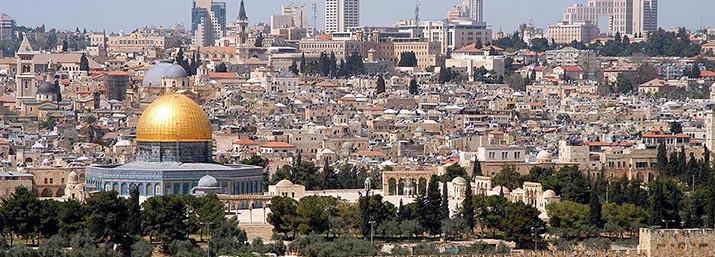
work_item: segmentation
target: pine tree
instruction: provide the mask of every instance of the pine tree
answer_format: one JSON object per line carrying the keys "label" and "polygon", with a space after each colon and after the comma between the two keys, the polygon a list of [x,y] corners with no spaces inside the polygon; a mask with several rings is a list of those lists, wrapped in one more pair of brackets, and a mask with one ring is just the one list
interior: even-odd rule
{"label": "pine tree", "polygon": [[472,232],[475,225],[474,209],[472,193],[471,179],[464,179],[467,180],[465,191],[465,197],[462,204],[463,208],[463,217],[466,221],[469,228],[469,233]]}
{"label": "pine tree", "polygon": [[289,71],[293,73],[294,75],[298,75],[299,73],[296,61],[294,60],[290,66],[289,67]]}
{"label": "pine tree", "polygon": [[409,90],[410,94],[416,95],[419,94],[419,86],[416,80],[414,78],[410,80],[409,85]]}
{"label": "pine tree", "polygon": [[380,75],[377,80],[377,81],[376,93],[379,94],[383,93],[387,90],[386,89],[385,81],[382,75]]}

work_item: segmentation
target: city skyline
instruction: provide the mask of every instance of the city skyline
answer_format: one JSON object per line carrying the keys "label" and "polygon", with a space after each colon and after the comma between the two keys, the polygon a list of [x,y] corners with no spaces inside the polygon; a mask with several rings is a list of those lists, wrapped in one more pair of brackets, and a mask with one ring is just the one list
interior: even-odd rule
{"label": "city skyline", "polygon": [[[148,26],[155,27],[182,24],[190,30],[192,1],[155,0],[149,3],[133,0],[121,2],[103,1],[92,2],[84,0],[69,0],[61,2],[49,2],[37,0],[14,2],[4,0],[0,5],[0,12],[4,12],[16,19],[18,25],[34,27],[44,24],[49,28],[68,30],[78,27],[93,31],[107,30],[113,32],[129,32],[136,28]],[[516,30],[519,24],[532,20],[535,26],[545,28],[550,24],[554,24],[563,18],[563,13],[567,6],[577,3],[583,3],[587,1],[555,0],[542,1],[502,0],[496,2],[492,0],[484,2],[484,20],[490,24],[495,32],[501,29],[506,32]],[[361,0],[361,25],[392,26],[397,20],[414,19],[414,0],[397,0],[391,1]],[[289,3],[304,3],[309,10],[315,1],[318,5],[318,28],[324,29],[324,0],[317,1],[305,0],[292,0],[263,1],[247,0],[246,6],[252,25],[260,22],[269,23],[271,14],[281,14],[281,5]],[[704,20],[704,12],[691,14],[680,11],[679,4],[671,1],[661,1],[658,26],[667,29],[685,26],[690,29],[713,26],[713,22]],[[461,0],[440,1],[436,0],[421,0],[420,20],[435,20],[445,18],[450,8],[455,5],[461,4]],[[227,2],[227,21],[234,21],[238,13],[239,0],[231,0]],[[110,13],[96,10],[120,10],[134,2],[144,7],[132,11],[133,17],[125,17],[122,12]],[[715,9],[715,2],[704,0],[687,0],[692,4],[698,5],[700,10]],[[511,10],[513,15],[504,15],[497,12],[501,10]],[[25,8],[36,4],[49,8]],[[539,17],[533,15],[530,10],[539,9]],[[604,28],[603,24],[598,27]]]}

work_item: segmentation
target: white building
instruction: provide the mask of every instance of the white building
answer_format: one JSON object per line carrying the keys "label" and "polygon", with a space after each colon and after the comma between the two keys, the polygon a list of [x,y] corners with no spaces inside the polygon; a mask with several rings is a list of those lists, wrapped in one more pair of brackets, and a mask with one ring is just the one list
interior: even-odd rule
{"label": "white building", "polygon": [[359,26],[360,16],[360,0],[325,0],[325,33],[340,32],[345,32],[347,28]]}
{"label": "white building", "polygon": [[573,22],[589,22],[598,25],[599,17],[605,16],[609,16],[609,34],[613,35],[618,32],[622,34],[637,35],[653,32],[657,30],[657,15],[658,5],[657,0],[589,0],[587,4],[577,4],[567,7],[564,16],[564,21]]}

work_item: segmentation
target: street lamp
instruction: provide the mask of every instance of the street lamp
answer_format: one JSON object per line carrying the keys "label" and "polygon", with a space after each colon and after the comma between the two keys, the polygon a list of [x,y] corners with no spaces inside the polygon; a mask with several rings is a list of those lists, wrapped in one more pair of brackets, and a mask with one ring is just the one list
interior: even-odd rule
{"label": "street lamp", "polygon": [[537,251],[538,247],[537,239],[538,233],[541,229],[545,229],[542,227],[531,227],[532,234],[534,237],[534,251]]}
{"label": "street lamp", "polygon": [[665,229],[668,229],[668,227],[669,229],[668,224],[671,223],[675,222],[675,220],[668,220],[662,219],[662,222],[666,223],[665,224]]}
{"label": "street lamp", "polygon": [[373,239],[374,235],[374,231],[373,226],[375,223],[375,221],[374,220],[370,220],[368,223],[370,224],[370,239],[371,245],[374,245]]}
{"label": "street lamp", "polygon": [[[201,225],[206,225],[207,229],[207,236],[210,235],[210,225],[214,224],[214,222],[200,222]],[[210,257],[210,239],[207,238],[207,257]]]}

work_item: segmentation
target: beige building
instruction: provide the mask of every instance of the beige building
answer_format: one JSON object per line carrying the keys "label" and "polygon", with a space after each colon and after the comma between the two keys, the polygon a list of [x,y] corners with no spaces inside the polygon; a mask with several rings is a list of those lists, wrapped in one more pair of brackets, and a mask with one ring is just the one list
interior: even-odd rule
{"label": "beige building", "polygon": [[31,174],[10,172],[0,172],[0,199],[7,198],[13,194],[18,186],[22,186],[31,190],[33,181],[33,175]]}
{"label": "beige building", "polygon": [[280,181],[274,185],[269,185],[268,192],[269,196],[277,196],[288,197],[293,199],[297,199],[302,198],[305,194],[305,186],[293,184],[291,181],[285,179]]}
{"label": "beige building", "polygon": [[[433,42],[440,42],[442,53],[446,54],[448,50],[453,51],[476,42],[481,42],[484,44],[492,42],[492,31],[489,25],[485,22],[480,22],[470,19],[451,19],[446,23],[443,21],[420,21],[418,25],[421,37],[428,41]],[[400,21],[394,25],[402,31],[413,31],[416,26],[414,19],[406,21]]]}
{"label": "beige building", "polygon": [[107,42],[107,47],[109,51],[140,51],[153,49],[157,48],[162,49],[170,48],[179,42],[178,39],[170,37],[153,35],[146,33],[135,32],[128,35],[109,35]]}
{"label": "beige building", "polygon": [[598,27],[596,24],[586,21],[571,22],[567,21],[561,21],[554,25],[550,25],[548,31],[548,38],[553,41],[559,44],[566,44],[570,43],[574,40],[580,42],[590,42],[598,37],[599,31]]}

